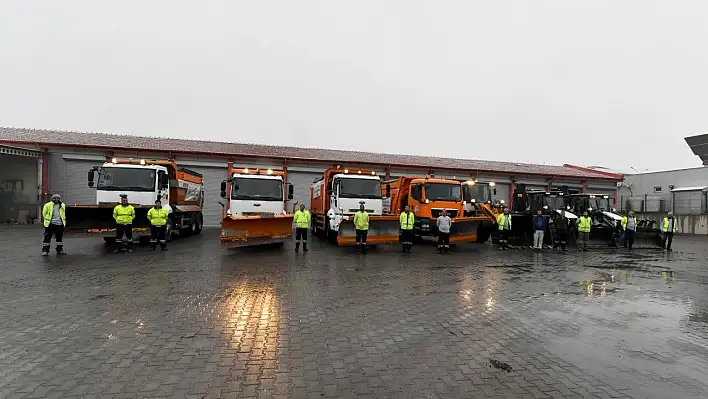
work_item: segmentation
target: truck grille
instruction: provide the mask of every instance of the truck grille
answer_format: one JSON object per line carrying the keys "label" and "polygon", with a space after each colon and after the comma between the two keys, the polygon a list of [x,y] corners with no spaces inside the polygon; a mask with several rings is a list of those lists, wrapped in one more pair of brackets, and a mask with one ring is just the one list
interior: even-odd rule
{"label": "truck grille", "polygon": [[[431,216],[432,218],[436,218],[440,216],[442,212],[442,209],[431,209]],[[454,209],[447,209],[447,214],[450,218],[454,218],[458,216],[457,215],[458,211]]]}

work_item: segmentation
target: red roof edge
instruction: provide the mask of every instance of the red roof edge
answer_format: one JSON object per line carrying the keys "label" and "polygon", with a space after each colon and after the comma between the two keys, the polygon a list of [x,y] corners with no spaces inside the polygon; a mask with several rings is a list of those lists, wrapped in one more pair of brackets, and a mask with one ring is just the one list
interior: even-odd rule
{"label": "red roof edge", "polygon": [[563,167],[585,172],[592,173],[604,176],[615,179],[619,181],[624,181],[624,175],[615,173],[607,172],[575,165],[569,164],[564,164]]}
{"label": "red roof edge", "polygon": [[[588,179],[609,180],[624,180],[624,176],[577,166],[566,164],[562,166],[597,175],[590,177],[584,177],[554,173],[552,176],[544,173],[522,172],[514,172],[515,175],[546,177],[559,177],[582,180]],[[41,148],[48,147],[78,148],[101,151],[110,151],[114,147],[99,145],[59,143],[47,143],[28,140],[14,140],[0,139],[0,144],[19,145],[33,145]],[[220,158],[229,159],[234,155],[224,154],[216,154],[208,152],[183,150],[175,151],[149,148],[131,147],[134,150],[159,153],[194,155],[202,156],[203,155],[215,155]],[[246,154],[238,154],[237,157],[246,158],[259,158],[286,159],[282,156],[266,156]],[[301,160],[317,162],[324,162],[318,158],[295,157],[290,157],[289,160]],[[443,167],[436,167],[435,170],[448,171],[458,171],[458,169]],[[368,162],[364,164],[386,167],[390,165],[374,162]],[[422,168],[418,165],[400,164],[397,166],[417,168]],[[493,170],[484,170],[484,172],[491,173],[501,173]]]}

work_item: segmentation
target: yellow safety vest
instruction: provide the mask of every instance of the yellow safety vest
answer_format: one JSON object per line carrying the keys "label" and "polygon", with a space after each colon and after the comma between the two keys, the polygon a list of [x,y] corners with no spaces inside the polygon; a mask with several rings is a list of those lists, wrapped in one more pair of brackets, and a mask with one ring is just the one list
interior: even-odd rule
{"label": "yellow safety vest", "polygon": [[167,209],[163,208],[159,208],[152,207],[148,212],[147,217],[151,224],[158,227],[166,225],[167,221],[168,214]]}
{"label": "yellow safety vest", "polygon": [[[670,224],[670,221],[668,217],[665,217],[663,221],[663,227],[662,231],[664,232],[668,232]],[[673,220],[673,229],[672,233],[676,233],[677,231],[677,222],[675,218]]]}
{"label": "yellow safety vest", "polygon": [[294,214],[294,221],[297,228],[309,228],[310,222],[310,214],[307,210],[303,211],[299,210]]}
{"label": "yellow safety vest", "polygon": [[509,230],[511,230],[512,221],[511,216],[511,215],[500,214],[497,218],[498,230],[503,230],[506,223],[506,219],[508,216],[509,220]]}
{"label": "yellow safety vest", "polygon": [[589,216],[581,216],[578,220],[578,231],[580,232],[589,233],[591,230],[591,220]]}
{"label": "yellow safety vest", "polygon": [[[628,217],[626,216],[624,216],[621,221],[621,225],[623,230],[626,230],[626,227],[628,223]],[[636,217],[633,218],[634,222],[634,227],[636,231],[637,228],[637,221]]]}
{"label": "yellow safety vest", "polygon": [[[54,203],[50,201],[43,206],[42,215],[44,228],[49,226],[54,215],[53,216],[54,207]],[[64,203],[60,203],[60,217],[64,226],[66,226],[65,205]]]}
{"label": "yellow safety vest", "polygon": [[115,207],[113,212],[113,216],[117,224],[126,225],[131,224],[135,216],[135,211],[133,206],[131,205],[124,206],[119,204]]}
{"label": "yellow safety vest", "polygon": [[414,214],[411,212],[403,212],[400,216],[399,220],[401,228],[401,229],[406,230],[413,230],[414,226],[415,218]]}
{"label": "yellow safety vest", "polygon": [[354,216],[354,221],[355,229],[360,230],[368,230],[369,226],[369,216],[367,212],[365,211],[357,211]]}

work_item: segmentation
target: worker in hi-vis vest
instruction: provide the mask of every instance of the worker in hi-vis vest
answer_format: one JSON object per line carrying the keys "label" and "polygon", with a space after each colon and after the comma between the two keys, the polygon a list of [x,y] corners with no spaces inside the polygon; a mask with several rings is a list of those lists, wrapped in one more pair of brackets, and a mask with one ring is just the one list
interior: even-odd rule
{"label": "worker in hi-vis vest", "polygon": [[509,208],[505,207],[502,214],[498,215],[497,219],[497,223],[499,232],[499,248],[504,249],[508,248],[508,238],[510,234],[512,227],[511,216],[509,213]]}
{"label": "worker in hi-vis vest", "polygon": [[668,251],[672,251],[671,247],[674,233],[678,232],[677,231],[677,223],[675,218],[672,212],[668,212],[668,216],[663,219],[662,228],[663,235],[662,240],[662,248]]}
{"label": "worker in hi-vis vest", "polygon": [[415,215],[410,210],[410,206],[406,204],[404,212],[400,215],[399,219],[401,232],[400,231],[399,240],[402,246],[402,252],[410,253],[412,248],[414,236],[414,231]]}
{"label": "worker in hi-vis vest", "polygon": [[132,232],[132,223],[135,217],[135,211],[133,206],[129,204],[127,194],[120,194],[121,203],[114,208],[113,215],[116,225],[116,234],[115,247],[113,252],[116,253],[122,250],[123,246],[123,236],[126,237],[127,252],[133,252],[132,245],[133,247]]}
{"label": "worker in hi-vis vest", "polygon": [[364,253],[366,253],[367,247],[367,241],[369,225],[369,216],[365,209],[365,205],[362,203],[359,210],[355,213],[353,222],[355,227],[356,237],[356,246],[358,252],[360,250]]}
{"label": "worker in hi-vis vest", "polygon": [[42,256],[49,256],[52,235],[55,237],[56,245],[56,252],[58,256],[64,254],[63,249],[63,235],[66,224],[65,204],[61,202],[61,198],[58,194],[54,194],[49,202],[44,205],[42,212],[43,224],[45,228],[42,250]]}
{"label": "worker in hi-vis vest", "polygon": [[299,250],[301,240],[303,244],[303,251],[308,252],[307,243],[307,238],[308,230],[310,226],[310,213],[305,209],[305,205],[301,204],[299,209],[294,215],[294,220],[296,228],[296,238],[295,251],[298,252]]}
{"label": "worker in hi-vis vest", "polygon": [[150,247],[150,251],[155,251],[158,241],[162,251],[167,251],[166,244],[166,238],[168,218],[168,210],[162,207],[161,200],[158,198],[155,202],[155,206],[148,211],[147,216],[151,226]]}
{"label": "worker in hi-vis vest", "polygon": [[591,226],[592,222],[587,211],[584,211],[582,216],[578,220],[577,224],[578,232],[578,251],[587,251],[590,237]]}

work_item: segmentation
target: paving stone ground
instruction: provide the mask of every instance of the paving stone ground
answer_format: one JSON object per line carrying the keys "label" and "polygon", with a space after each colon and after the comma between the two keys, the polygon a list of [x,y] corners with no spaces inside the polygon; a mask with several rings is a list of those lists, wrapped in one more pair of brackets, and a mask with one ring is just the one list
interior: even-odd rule
{"label": "paving stone ground", "polygon": [[[453,398],[464,397],[536,398],[696,398],[708,396],[708,238],[677,236],[674,252],[613,250],[560,254],[516,250],[500,252],[488,245],[461,245],[451,255],[436,255],[432,246],[417,246],[412,254],[401,254],[395,247],[379,248],[364,256],[312,240],[309,254],[295,254],[292,247],[226,252],[219,248],[217,230],[206,230],[202,235],[173,241],[169,253],[149,252],[142,246],[133,254],[110,254],[96,237],[72,237],[65,240],[68,256],[39,257],[41,232],[37,228],[0,226],[0,398],[57,398],[86,397],[126,398],[335,397]],[[511,366],[509,372],[493,366]]]}

